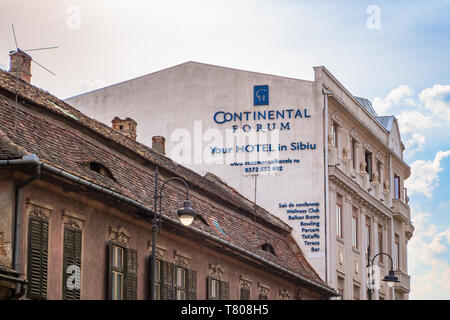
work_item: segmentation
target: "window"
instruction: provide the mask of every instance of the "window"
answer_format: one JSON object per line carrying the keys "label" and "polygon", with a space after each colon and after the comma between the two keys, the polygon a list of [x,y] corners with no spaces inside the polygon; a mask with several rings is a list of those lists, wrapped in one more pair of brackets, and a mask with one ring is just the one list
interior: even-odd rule
{"label": "window", "polygon": [[338,276],[338,290],[341,295],[341,300],[344,300],[345,296],[344,297],[345,289],[344,291],[345,285],[345,279],[342,277]]}
{"label": "window", "polygon": [[[155,298],[159,300],[196,300],[196,289],[197,281],[196,272],[167,261],[160,260],[156,260],[156,281],[155,286],[156,294]],[[151,276],[151,270],[152,266],[149,262],[150,274]],[[151,261],[151,257],[149,257],[150,263]]]}
{"label": "window", "polygon": [[28,279],[27,292],[29,298],[40,299],[47,299],[47,276],[48,254],[48,226],[49,228],[48,220],[33,216],[29,218],[28,241]]}
{"label": "window", "polygon": [[[378,227],[378,249],[379,253],[383,252],[384,248],[383,242],[384,244],[383,233],[383,227],[384,226],[380,225]],[[379,258],[379,262],[382,263],[383,263],[383,255],[380,255]]]}
{"label": "window", "polygon": [[64,242],[63,265],[63,300],[79,300],[81,292],[81,260],[82,232],[80,229],[76,229],[69,227],[64,227]]}
{"label": "window", "polygon": [[185,269],[181,267],[177,267],[176,282],[176,294],[177,292],[176,299],[179,300],[186,300],[186,275],[186,271]]}
{"label": "window", "polygon": [[343,223],[342,210],[342,205],[339,203],[337,203],[336,206],[336,223],[337,231],[336,229],[337,235],[338,237],[343,238],[343,228],[342,221]]}
{"label": "window", "polygon": [[366,171],[367,172],[369,176],[369,180],[372,182],[373,181],[372,166],[372,153],[366,150],[365,153]]}
{"label": "window", "polygon": [[352,145],[351,143],[352,149],[352,157],[353,169],[357,170],[358,168],[358,164],[357,145],[357,141],[354,139],[352,139]]}
{"label": "window", "polygon": [[331,134],[332,138],[331,142],[332,146],[337,148],[338,146],[337,128],[337,124],[333,121],[331,127]]}
{"label": "window", "polygon": [[393,261],[394,266],[394,270],[399,270],[400,249],[400,244],[399,235],[395,234],[394,248]]}
{"label": "window", "polygon": [[398,175],[394,175],[394,198],[396,199],[400,199],[400,177]]}
{"label": "window", "polygon": [[207,278],[208,295],[208,299],[211,300],[228,300],[229,298],[229,283],[210,277]]}
{"label": "window", "polygon": [[[155,300],[160,300],[161,298],[161,261],[156,259],[155,261],[156,265],[156,274],[155,289],[156,293],[155,294]],[[150,272],[150,276],[151,278],[151,274]],[[151,282],[151,279],[150,280]]]}
{"label": "window", "polygon": [[137,300],[137,250],[128,249],[112,243],[110,243],[109,246],[110,253],[109,270],[109,299],[114,300]]}
{"label": "window", "polygon": [[272,255],[276,255],[274,249],[272,245],[268,243],[264,243],[261,247],[262,250],[272,254]]}
{"label": "window", "polygon": [[353,287],[353,299],[356,300],[360,300],[360,288],[359,286],[354,284]]}
{"label": "window", "polygon": [[124,265],[123,260],[123,248],[117,246],[113,246],[112,252],[113,256],[112,261],[113,261],[112,268],[112,300],[122,300],[123,298]]}
{"label": "window", "polygon": [[241,287],[240,290],[240,300],[250,300],[250,289],[248,288]]}
{"label": "window", "polygon": [[102,164],[97,162],[90,162],[89,165],[90,169],[104,176],[114,179],[113,175],[112,174],[109,169]]}
{"label": "window", "polygon": [[355,215],[353,215],[352,218],[352,245],[354,248],[358,248],[358,217]]}

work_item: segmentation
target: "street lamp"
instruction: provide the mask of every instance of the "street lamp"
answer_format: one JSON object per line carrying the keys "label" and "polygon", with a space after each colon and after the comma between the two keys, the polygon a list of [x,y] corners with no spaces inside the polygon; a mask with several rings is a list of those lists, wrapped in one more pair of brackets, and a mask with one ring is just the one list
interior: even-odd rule
{"label": "street lamp", "polygon": [[[381,255],[385,255],[389,257],[391,263],[391,267],[388,274],[381,281],[385,281],[389,288],[392,288],[396,282],[400,282],[398,278],[395,274],[393,268],[393,261],[392,257],[388,254],[383,252],[376,254],[372,259],[370,264],[370,257],[368,254],[368,267],[373,267],[374,262],[377,257]],[[369,288],[369,300],[371,300],[372,292],[373,288]],[[368,248],[368,253],[370,253],[370,248]]]}
{"label": "street lamp", "polygon": [[[158,224],[161,220],[162,191],[163,192],[165,186],[168,182],[176,180],[181,182],[185,185],[186,189],[186,197],[183,203],[183,207],[177,210],[177,215],[181,223],[185,226],[191,225],[195,218],[199,216],[197,212],[192,207],[191,201],[189,199],[189,188],[186,181],[183,179],[178,177],[174,177],[170,178],[163,183],[160,190],[158,190],[159,170],[156,166],[155,173],[155,179],[154,202],[154,212],[152,229],[153,233],[152,249],[151,260],[151,282],[150,295],[152,300],[156,300],[157,297],[155,287],[156,289],[156,272],[157,267],[156,263],[157,239],[157,234]],[[159,201],[159,211],[158,208],[158,199]]]}

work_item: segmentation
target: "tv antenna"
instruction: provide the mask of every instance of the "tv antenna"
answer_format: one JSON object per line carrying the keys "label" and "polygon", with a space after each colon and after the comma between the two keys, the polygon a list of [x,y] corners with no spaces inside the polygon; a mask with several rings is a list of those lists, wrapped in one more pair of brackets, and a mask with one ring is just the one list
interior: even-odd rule
{"label": "tv antenna", "polygon": [[[40,50],[55,49],[59,47],[55,46],[49,47],[36,48],[28,49],[24,50],[20,49],[18,45],[14,27],[13,23],[12,25],[12,30],[16,48],[16,50],[13,50],[9,52],[11,54],[17,52],[23,52],[36,51]],[[47,71],[53,75],[56,76],[56,74],[52,71],[36,61],[33,57],[31,60],[31,61],[35,63],[39,66]]]}

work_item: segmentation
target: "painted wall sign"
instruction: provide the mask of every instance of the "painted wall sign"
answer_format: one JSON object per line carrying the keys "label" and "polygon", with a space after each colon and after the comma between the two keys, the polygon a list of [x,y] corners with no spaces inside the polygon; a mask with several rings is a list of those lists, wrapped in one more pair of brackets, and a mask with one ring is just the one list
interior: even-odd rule
{"label": "painted wall sign", "polygon": [[254,106],[269,105],[269,86],[267,85],[255,85],[254,88]]}

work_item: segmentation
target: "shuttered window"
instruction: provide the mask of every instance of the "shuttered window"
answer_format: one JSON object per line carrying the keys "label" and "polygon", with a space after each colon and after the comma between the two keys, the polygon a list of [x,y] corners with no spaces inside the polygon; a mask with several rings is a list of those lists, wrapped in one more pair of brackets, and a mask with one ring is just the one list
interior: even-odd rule
{"label": "shuttered window", "polygon": [[[156,275],[157,273],[156,290],[156,298],[163,300],[196,300],[196,288],[197,280],[196,271],[187,269],[166,261],[156,260],[157,266]],[[151,258],[149,264],[150,270],[149,274],[150,276],[149,287],[152,280],[151,277]]]}
{"label": "shuttered window", "polygon": [[250,300],[250,289],[245,288],[241,288],[240,291],[240,300]]}
{"label": "shuttered window", "polygon": [[68,300],[79,300],[81,292],[81,264],[82,242],[82,230],[66,227],[64,229],[63,276],[63,299]]}
{"label": "shuttered window", "polygon": [[119,246],[113,243],[109,243],[109,275],[108,298],[111,300],[137,300],[137,251]]}
{"label": "shuttered window", "polygon": [[207,277],[207,291],[208,289],[207,295],[209,300],[229,300],[229,283],[215,279],[211,277]]}
{"label": "shuttered window", "polygon": [[259,300],[268,300],[268,299],[267,295],[259,294],[258,299]]}
{"label": "shuttered window", "polygon": [[48,255],[48,220],[35,217],[30,217],[29,220],[28,247],[28,281],[27,292],[29,298],[38,299],[47,299],[47,277]]}

